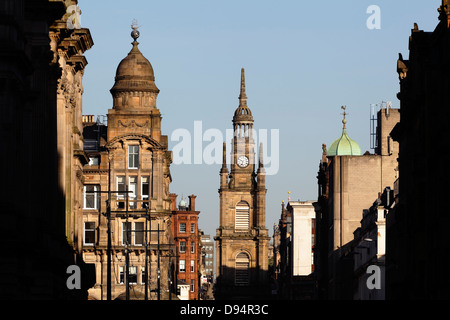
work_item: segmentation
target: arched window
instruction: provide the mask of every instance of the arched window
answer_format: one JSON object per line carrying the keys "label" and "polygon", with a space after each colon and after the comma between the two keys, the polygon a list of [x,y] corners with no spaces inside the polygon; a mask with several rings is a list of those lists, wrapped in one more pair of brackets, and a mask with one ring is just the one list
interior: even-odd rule
{"label": "arched window", "polygon": [[249,282],[249,274],[250,260],[248,254],[244,252],[240,252],[236,257],[235,266],[235,284],[238,286],[248,286]]}
{"label": "arched window", "polygon": [[250,223],[250,209],[248,203],[244,201],[240,201],[237,205],[235,209],[235,230],[238,231],[246,231],[249,229]]}

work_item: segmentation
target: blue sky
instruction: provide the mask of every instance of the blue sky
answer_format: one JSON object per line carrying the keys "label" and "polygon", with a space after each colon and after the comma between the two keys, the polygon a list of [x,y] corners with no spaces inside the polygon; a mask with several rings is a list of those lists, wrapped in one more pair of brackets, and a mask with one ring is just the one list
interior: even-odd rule
{"label": "blue sky", "polygon": [[[279,129],[280,168],[276,175],[267,176],[266,224],[272,236],[273,224],[279,220],[281,203],[291,191],[291,200],[317,200],[317,183],[316,176],[322,152],[322,143],[329,145],[340,136],[342,126],[341,105],[347,105],[348,134],[359,143],[363,152],[370,149],[369,123],[370,105],[391,100],[394,107],[400,107],[396,95],[399,89],[396,61],[400,52],[408,59],[408,38],[416,21],[423,31],[433,31],[438,22],[437,10],[442,0],[375,0],[311,1],[289,0],[274,1],[258,0],[191,0],[127,1],[79,0],[82,27],[90,29],[95,46],[85,54],[88,62],[84,77],[83,114],[105,115],[112,106],[112,99],[109,91],[113,85],[117,65],[131,50],[130,24],[136,18],[140,27],[139,49],[152,64],[155,72],[156,84],[160,90],[157,105],[163,116],[162,132],[169,136],[169,149],[178,143],[170,141],[170,136],[176,129],[183,128],[193,132],[194,121],[202,121],[203,131],[213,127],[224,132],[232,127],[232,117],[238,105],[240,82],[240,68],[245,67],[248,104],[253,113],[256,129]],[[171,166],[173,180],[169,191],[186,196],[192,194],[197,195],[196,207],[200,212],[200,228],[213,236],[219,224],[219,199],[218,194],[220,165],[184,164]],[[369,5],[377,5],[381,11],[381,29],[368,30],[366,22],[371,15],[366,12]]]}

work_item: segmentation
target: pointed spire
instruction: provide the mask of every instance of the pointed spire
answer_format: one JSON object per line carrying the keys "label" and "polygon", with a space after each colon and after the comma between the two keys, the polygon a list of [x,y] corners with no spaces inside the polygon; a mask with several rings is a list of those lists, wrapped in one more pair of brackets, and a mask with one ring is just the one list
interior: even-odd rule
{"label": "pointed spire", "polygon": [[263,157],[263,146],[262,142],[260,142],[259,151],[259,160],[258,158],[259,164],[257,172],[259,178],[258,178],[261,182],[261,183],[265,184],[265,180],[264,182],[262,181],[263,177],[261,177],[261,175],[265,175],[265,171]]}
{"label": "pointed spire", "polygon": [[259,166],[260,168],[264,168],[263,157],[263,146],[262,142],[260,142],[259,153]]}
{"label": "pointed spire", "polygon": [[247,100],[245,84],[245,71],[243,67],[241,70],[241,82],[239,99],[240,101],[240,106],[245,107],[243,106],[247,106]]}
{"label": "pointed spire", "polygon": [[223,160],[222,167],[220,171],[220,189],[223,190],[228,189],[229,178],[227,165],[226,160],[226,142],[223,142]]}
{"label": "pointed spire", "polygon": [[223,160],[222,164],[221,173],[226,173],[228,172],[226,160],[226,142],[223,142]]}

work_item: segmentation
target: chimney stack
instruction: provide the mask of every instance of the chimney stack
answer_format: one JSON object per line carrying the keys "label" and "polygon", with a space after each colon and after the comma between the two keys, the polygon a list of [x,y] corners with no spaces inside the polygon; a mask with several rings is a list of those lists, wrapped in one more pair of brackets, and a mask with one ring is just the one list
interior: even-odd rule
{"label": "chimney stack", "polygon": [[169,196],[171,201],[170,208],[171,206],[171,211],[176,211],[177,209],[177,194],[172,193],[171,192]]}
{"label": "chimney stack", "polygon": [[190,195],[189,198],[189,211],[195,211],[195,200],[196,196],[194,195]]}

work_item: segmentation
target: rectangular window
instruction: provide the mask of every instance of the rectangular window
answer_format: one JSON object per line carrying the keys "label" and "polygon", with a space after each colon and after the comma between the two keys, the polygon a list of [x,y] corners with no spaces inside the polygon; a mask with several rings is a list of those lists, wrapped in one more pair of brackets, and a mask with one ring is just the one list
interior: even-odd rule
{"label": "rectangular window", "polygon": [[190,291],[193,292],[195,291],[195,281],[193,278],[190,282]]}
{"label": "rectangular window", "polygon": [[143,266],[141,266],[141,284],[145,284],[146,282],[146,278],[145,267]]}
{"label": "rectangular window", "polygon": [[179,249],[181,253],[184,253],[186,250],[186,243],[185,241],[181,241],[180,243],[180,247]]}
{"label": "rectangular window", "polygon": [[[130,266],[128,270],[129,271],[129,275],[128,279],[129,284],[136,284],[137,282],[137,267],[135,266]],[[119,284],[124,284],[125,278],[125,268],[124,266],[120,266],[119,269]]]}
{"label": "rectangular window", "polygon": [[99,186],[97,185],[85,185],[84,188],[84,209],[98,209],[98,202],[99,196],[98,192],[99,190]]}
{"label": "rectangular window", "polygon": [[129,283],[132,284],[136,284],[137,282],[137,267],[135,266],[130,266],[129,269]]}
{"label": "rectangular window", "polygon": [[134,235],[135,239],[135,245],[144,245],[144,222],[136,222],[135,225]]}
{"label": "rectangular window", "polygon": [[191,233],[195,233],[195,223],[191,223],[190,227],[190,231]]}
{"label": "rectangular window", "polygon": [[139,165],[139,146],[137,145],[132,145],[128,146],[128,156],[129,154],[128,161],[129,159],[128,168],[131,169],[138,169]]}
{"label": "rectangular window", "polygon": [[195,253],[195,242],[191,242],[191,253]]}
{"label": "rectangular window", "polygon": [[150,180],[149,176],[145,176],[141,177],[141,199],[143,200],[142,203],[142,208],[147,208],[149,204],[148,203],[150,192]]}
{"label": "rectangular window", "polygon": [[[117,195],[117,199],[120,200],[124,200],[125,198],[125,190],[126,192],[125,183],[125,176],[117,176],[117,191],[118,191]],[[123,201],[118,201],[117,208],[121,209],[125,208],[125,202]]]}
{"label": "rectangular window", "polygon": [[126,244],[131,245],[131,243],[129,235],[131,235],[131,222],[125,223],[127,222],[123,222],[122,225],[122,244],[124,245]]}
{"label": "rectangular window", "polygon": [[128,187],[129,195],[129,208],[132,209],[136,209],[137,207],[136,197],[137,185],[137,178],[136,176],[132,176],[130,177],[129,178],[129,189]]}
{"label": "rectangular window", "polygon": [[85,222],[84,225],[84,244],[87,245],[94,245],[95,241],[95,223],[93,222]]}
{"label": "rectangular window", "polygon": [[180,260],[179,265],[179,272],[185,272],[186,270],[186,265],[185,260]]}
{"label": "rectangular window", "polygon": [[179,226],[179,232],[181,233],[185,233],[186,231],[186,223],[180,223]]}
{"label": "rectangular window", "polygon": [[195,272],[195,261],[193,260],[191,260],[190,265],[190,272]]}
{"label": "rectangular window", "polygon": [[123,284],[124,282],[124,268],[125,267],[121,266],[119,268],[119,284]]}

